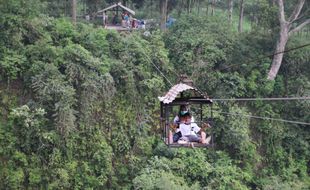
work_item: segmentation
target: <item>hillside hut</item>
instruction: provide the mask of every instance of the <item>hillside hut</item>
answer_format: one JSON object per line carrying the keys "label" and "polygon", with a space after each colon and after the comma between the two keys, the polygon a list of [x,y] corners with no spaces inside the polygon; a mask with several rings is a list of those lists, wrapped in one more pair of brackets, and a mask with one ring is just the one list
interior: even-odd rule
{"label": "hillside hut", "polygon": [[133,17],[135,15],[135,11],[134,11],[123,5],[119,2],[97,12],[98,15],[102,15],[102,21],[103,25],[106,29],[125,30],[131,29],[134,24],[135,20]]}

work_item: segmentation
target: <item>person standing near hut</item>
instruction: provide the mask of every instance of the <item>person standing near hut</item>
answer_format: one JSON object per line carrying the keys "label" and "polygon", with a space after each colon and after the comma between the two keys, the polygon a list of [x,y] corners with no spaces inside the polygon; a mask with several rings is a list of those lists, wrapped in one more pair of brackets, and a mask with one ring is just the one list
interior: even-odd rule
{"label": "person standing near hut", "polygon": [[106,10],[103,14],[103,27],[106,28],[108,23],[108,16],[106,12]]}
{"label": "person standing near hut", "polygon": [[118,16],[114,11],[113,16],[113,20],[112,21],[113,25],[117,25],[118,24],[118,20],[117,16]]}
{"label": "person standing near hut", "polygon": [[121,26],[124,27],[125,27],[125,22],[124,18],[125,14],[126,13],[122,12],[121,17]]}
{"label": "person standing near hut", "polygon": [[126,28],[129,28],[130,27],[130,23],[128,13],[125,13],[124,19],[126,24]]}

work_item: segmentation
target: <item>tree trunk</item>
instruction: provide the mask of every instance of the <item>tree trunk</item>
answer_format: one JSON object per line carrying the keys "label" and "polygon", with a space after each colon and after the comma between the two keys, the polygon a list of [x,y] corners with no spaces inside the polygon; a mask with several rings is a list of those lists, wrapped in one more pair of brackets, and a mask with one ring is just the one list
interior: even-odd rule
{"label": "tree trunk", "polygon": [[283,53],[282,53],[285,49],[286,44],[291,34],[299,31],[305,26],[310,23],[310,19],[305,20],[304,22],[298,25],[297,25],[292,29],[291,29],[293,22],[297,20],[302,9],[304,4],[305,0],[299,0],[294,9],[291,15],[288,19],[288,21],[286,21],[285,16],[283,0],[277,0],[279,8],[278,15],[279,15],[280,29],[279,37],[276,44],[275,55],[274,53],[272,64],[267,77],[270,80],[274,80],[278,72],[282,62],[283,57]]}
{"label": "tree trunk", "polygon": [[168,0],[160,0],[160,8],[161,18],[160,27],[163,32],[166,28],[167,12],[167,8]]}
{"label": "tree trunk", "polygon": [[187,13],[189,14],[191,11],[191,0],[187,0]]}
{"label": "tree trunk", "polygon": [[83,11],[84,11],[83,15],[85,16],[87,13],[86,12],[86,8],[87,4],[86,6],[86,0],[84,0],[83,3]]}
{"label": "tree trunk", "polygon": [[214,16],[215,12],[215,1],[217,0],[212,0],[211,11],[211,16]]}
{"label": "tree trunk", "polygon": [[128,7],[127,0],[123,0],[122,4],[127,7]]}
{"label": "tree trunk", "polygon": [[71,0],[71,10],[72,20],[73,24],[76,24],[76,13],[77,7],[76,0]]}
{"label": "tree trunk", "polygon": [[181,0],[180,4],[177,5],[179,5],[178,7],[177,14],[179,18],[183,10],[183,0]]}
{"label": "tree trunk", "polygon": [[199,16],[200,14],[200,0],[198,0],[197,3],[197,10]]}
{"label": "tree trunk", "polygon": [[273,58],[272,65],[268,75],[268,79],[273,80],[276,76],[281,65],[281,64],[283,57],[283,53],[279,53],[282,52],[285,50],[285,47],[288,40],[288,29],[289,31],[288,25],[284,25],[286,26],[281,26],[280,36],[279,37],[276,45],[275,54]]}
{"label": "tree trunk", "polygon": [[151,10],[149,11],[151,12],[150,16],[153,17],[153,0],[151,0],[150,3]]}
{"label": "tree trunk", "polygon": [[228,3],[228,19],[230,24],[232,24],[232,20],[233,8],[233,0],[229,0]]}
{"label": "tree trunk", "polygon": [[207,0],[206,15],[208,16],[209,8],[209,0]]}
{"label": "tree trunk", "polygon": [[239,33],[243,32],[243,20],[244,6],[244,0],[241,0],[240,5],[240,12],[239,16],[238,31]]}

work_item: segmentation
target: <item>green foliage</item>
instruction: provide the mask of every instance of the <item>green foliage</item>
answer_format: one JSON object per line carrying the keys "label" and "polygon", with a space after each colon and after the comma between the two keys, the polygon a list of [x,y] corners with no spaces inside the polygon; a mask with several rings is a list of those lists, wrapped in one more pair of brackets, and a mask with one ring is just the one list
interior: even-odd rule
{"label": "green foliage", "polygon": [[24,173],[23,173],[22,169],[18,168],[20,169],[14,170],[16,171],[12,170],[14,171],[11,170],[9,174],[9,176],[7,180],[7,182],[3,183],[3,185],[6,184],[7,186],[12,188],[13,189],[21,189],[23,186],[24,177]]}
{"label": "green foliage", "polygon": [[278,7],[276,6],[270,6],[270,2],[266,1],[268,0],[262,0],[264,1],[260,1],[257,6],[259,7],[259,9],[257,13],[258,25],[260,27],[256,27],[258,28],[261,27],[266,29],[270,28],[274,31],[277,30],[278,21],[277,17],[278,11]]}
{"label": "green foliage", "polygon": [[9,80],[16,79],[17,77],[23,69],[24,65],[25,65],[26,59],[24,56],[20,55],[16,52],[14,52],[9,50],[3,55],[3,59],[0,62],[1,71],[1,75],[3,78],[7,78]]}
{"label": "green foliage", "polygon": [[304,183],[303,182],[298,180],[294,181],[287,181],[283,180],[278,176],[272,176],[264,180],[264,184],[263,184],[262,188],[268,190],[281,190],[279,189],[287,190],[292,189],[301,190],[309,188],[309,183],[308,185]]}
{"label": "green foliage", "polygon": [[[163,189],[161,190],[170,189],[190,189],[190,188],[184,181],[181,177],[177,177],[172,174],[170,170],[168,165],[164,162],[168,162],[168,160],[164,158],[160,159],[158,157],[154,157],[154,159],[149,161],[149,165],[141,171],[140,175],[139,175],[133,180],[133,184],[135,189]],[[195,189],[196,188],[200,187],[197,185],[195,185]]]}
{"label": "green foliage", "polygon": [[55,21],[54,24],[53,31],[51,32],[53,37],[53,42],[58,45],[63,46],[67,45],[69,42],[69,40],[72,40],[77,34],[73,24],[67,20],[65,19],[60,19]]}
{"label": "green foliage", "polygon": [[[58,70],[54,65],[43,65],[44,70],[41,71],[42,73],[33,77],[32,81],[32,86],[40,99],[39,99],[43,104],[47,104],[46,106],[48,111],[52,113],[52,115],[55,119],[57,128],[61,134],[66,135],[74,126],[75,117],[74,114],[73,105],[76,101],[74,97],[75,90],[70,86],[69,86],[68,82],[64,81],[64,76],[61,75]],[[49,104],[50,100],[54,103]]]}
{"label": "green foliage", "polygon": [[208,161],[205,156],[204,152],[196,150],[197,151],[193,151],[179,152],[178,153],[175,159],[173,159],[171,164],[173,168],[177,170],[177,172],[184,175],[184,176],[190,184],[198,181],[203,186],[204,186],[209,183],[208,182],[209,177],[212,172],[214,168],[212,166]]}
{"label": "green foliage", "polygon": [[173,174],[161,171],[162,172],[156,171],[146,174],[142,174],[133,180],[135,190],[136,189],[153,189],[166,190],[171,189],[175,190],[180,189],[184,190],[194,188],[199,188],[198,184],[193,187],[189,187],[185,184],[183,179],[179,177],[174,176]]}
{"label": "green foliage", "polygon": [[[80,24],[76,27],[78,27],[77,31],[78,29],[80,39],[76,39],[79,41],[83,44],[83,48],[84,47],[96,57],[101,58],[104,60],[108,59],[109,51],[109,44],[107,40],[106,39],[109,32],[106,32],[108,31],[102,29],[100,30],[95,30],[84,25]],[[85,38],[87,39],[82,39]]]}
{"label": "green foliage", "polygon": [[[203,67],[198,69],[208,69],[212,68],[216,65],[218,66],[224,63],[227,58],[225,53],[230,49],[230,46],[233,41],[233,36],[225,25],[221,26],[214,24],[217,22],[226,22],[220,19],[210,18],[206,19],[187,15],[186,17],[181,17],[177,24],[170,30],[166,37],[166,43],[170,51],[173,52],[170,57],[175,67],[178,70],[184,73],[190,74],[195,73],[198,77],[200,72],[196,71],[197,67]],[[199,72],[196,74],[195,71]]]}
{"label": "green foliage", "polygon": [[232,106],[229,111],[233,115],[228,118],[225,119],[227,123],[223,127],[223,131],[222,142],[224,146],[226,146],[230,147],[230,150],[236,154],[243,154],[248,152],[247,147],[251,145],[249,126],[250,123],[248,118],[242,117],[243,114],[244,115],[249,115],[246,111],[246,110],[241,109],[236,106]]}
{"label": "green foliage", "polygon": [[45,121],[44,115],[45,113],[44,109],[39,108],[34,110],[30,110],[30,108],[26,105],[19,108],[13,110],[11,114],[11,117],[13,121],[13,126],[14,126],[13,130],[16,136],[18,136],[18,140],[16,142],[16,146],[20,148],[20,150],[27,154],[31,154],[32,152],[36,152],[42,144],[43,143],[41,139],[43,130],[41,128]]}
{"label": "green foliage", "polygon": [[1,12],[7,14],[7,13],[24,17],[32,17],[37,16],[41,8],[42,10],[42,5],[39,0],[31,0],[27,1],[19,0],[1,0],[0,7]]}

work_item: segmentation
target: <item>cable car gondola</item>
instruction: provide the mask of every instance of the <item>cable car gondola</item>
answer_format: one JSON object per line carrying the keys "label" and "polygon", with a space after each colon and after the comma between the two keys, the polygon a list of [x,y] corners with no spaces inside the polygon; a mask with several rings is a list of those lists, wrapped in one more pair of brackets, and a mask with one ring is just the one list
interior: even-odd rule
{"label": "cable car gondola", "polygon": [[[160,102],[160,124],[162,131],[162,138],[164,142],[167,146],[175,148],[180,147],[213,147],[214,144],[213,139],[213,135],[212,128],[205,136],[206,132],[204,130],[201,132],[201,136],[202,142],[189,142],[179,141],[173,142],[173,119],[176,115],[176,110],[179,110],[180,106],[184,105],[194,107],[189,111],[196,114],[195,116],[198,120],[196,123],[200,126],[206,126],[210,127],[210,120],[212,120],[212,100],[205,95],[196,88],[193,87],[192,82],[187,81],[185,82],[184,80],[178,84],[174,85],[164,96],[158,97]],[[203,116],[203,109],[205,109],[205,106],[210,106],[210,112],[209,117]],[[204,119],[208,117],[208,121]]]}

